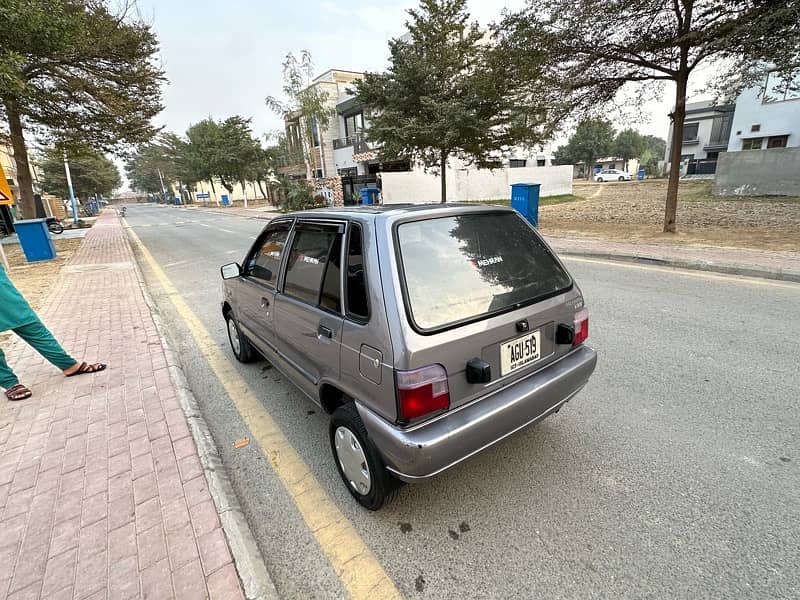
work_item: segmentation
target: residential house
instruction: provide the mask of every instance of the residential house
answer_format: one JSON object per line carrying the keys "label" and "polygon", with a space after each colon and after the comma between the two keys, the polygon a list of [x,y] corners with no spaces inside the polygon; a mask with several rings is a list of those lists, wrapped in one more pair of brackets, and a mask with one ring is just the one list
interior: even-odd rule
{"label": "residential house", "polygon": [[[318,179],[337,175],[337,169],[334,157],[334,140],[346,137],[343,121],[338,113],[331,119],[328,127],[322,128],[315,124],[311,127],[312,134],[310,159],[304,155],[301,138],[301,127],[305,126],[302,115],[298,112],[285,117],[285,127],[289,158],[286,164],[279,169],[280,173],[294,177],[306,177],[310,171],[311,178]],[[363,78],[363,73],[336,69],[330,69],[314,79],[309,85],[328,95],[326,105],[334,114],[340,101],[349,97],[347,90],[358,79]]]}
{"label": "residential house", "polygon": [[763,84],[743,91],[737,99],[727,151],[719,156],[713,187],[713,194],[739,196],[753,195],[786,196],[800,196],[800,74],[791,82],[784,81],[773,71],[766,75]]}
{"label": "residential house", "polygon": [[[684,174],[710,175],[714,173],[717,159],[720,153],[727,150],[733,119],[735,104],[717,104],[712,101],[687,103],[683,134],[681,144],[681,159]],[[669,131],[665,156],[666,168],[669,168],[673,138],[673,126]]]}
{"label": "residential house", "polygon": [[[711,101],[687,103],[681,152],[685,175],[715,174],[717,160],[721,153],[748,150],[764,150],[778,148],[800,147],[800,81],[790,86],[774,72],[769,72],[762,84],[746,89],[738,96],[733,104],[717,105]],[[672,128],[671,126],[665,159],[668,167],[672,142]]]}
{"label": "residential house", "polygon": [[800,80],[793,86],[787,85],[773,72],[769,72],[763,86],[750,88],[742,92],[737,99],[728,144],[728,152],[793,147],[800,147]]}
{"label": "residential house", "polygon": [[[366,186],[377,186],[378,173],[411,171],[416,167],[408,160],[381,161],[378,150],[374,143],[368,141],[366,133],[370,126],[364,108],[353,95],[353,82],[363,77],[364,73],[332,69],[315,78],[311,84],[328,94],[328,105],[334,114],[326,128],[313,127],[312,154],[310,163],[305,165],[300,138],[301,116],[297,114],[289,115],[285,120],[287,142],[290,158],[279,170],[281,174],[299,178],[310,176],[314,181],[336,176],[341,177],[343,203],[349,204],[358,202],[360,189]],[[527,148],[515,147],[504,153],[504,166],[510,168],[552,165],[553,155],[549,144]],[[459,170],[475,168],[455,159],[451,159],[450,167]]]}

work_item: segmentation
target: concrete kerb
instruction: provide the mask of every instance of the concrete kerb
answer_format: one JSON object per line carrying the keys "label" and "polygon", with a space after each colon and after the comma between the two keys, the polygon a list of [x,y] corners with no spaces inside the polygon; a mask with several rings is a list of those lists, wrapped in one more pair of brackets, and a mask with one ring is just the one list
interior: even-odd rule
{"label": "concrete kerb", "polygon": [[724,274],[800,283],[800,272],[786,271],[779,269],[767,269],[750,266],[723,264],[705,261],[697,261],[627,254],[582,250],[560,249],[550,241],[558,255],[572,256],[651,265],[719,273]]}
{"label": "concrete kerb", "polygon": [[134,267],[140,287],[162,342],[170,376],[196,446],[211,495],[216,505],[220,520],[231,550],[236,568],[247,600],[277,600],[279,596],[232,486],[215,443],[186,377],[178,355],[174,350],[160,316],[160,311],[147,290],[143,273],[126,233],[126,242],[131,249]]}

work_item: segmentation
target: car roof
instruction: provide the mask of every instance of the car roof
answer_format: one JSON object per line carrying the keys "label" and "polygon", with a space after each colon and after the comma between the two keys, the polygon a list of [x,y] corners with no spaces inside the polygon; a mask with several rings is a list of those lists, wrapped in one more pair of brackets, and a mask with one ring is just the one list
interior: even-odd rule
{"label": "car roof", "polygon": [[473,203],[432,203],[428,204],[402,204],[332,207],[300,211],[287,214],[283,217],[311,218],[356,218],[360,220],[375,220],[381,217],[399,217],[407,214],[412,215],[425,216],[426,213],[438,216],[443,216],[449,213],[458,214],[468,212],[481,212],[487,209],[512,211],[511,207],[500,205]]}

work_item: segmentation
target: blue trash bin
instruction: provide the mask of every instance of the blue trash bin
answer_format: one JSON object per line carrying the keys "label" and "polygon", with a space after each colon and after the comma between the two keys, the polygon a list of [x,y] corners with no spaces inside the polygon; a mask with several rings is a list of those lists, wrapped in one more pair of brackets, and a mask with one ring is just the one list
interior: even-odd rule
{"label": "blue trash bin", "polygon": [[638,171],[638,180],[640,180],[640,181],[645,179],[646,171],[644,168],[640,168]]}
{"label": "blue trash bin", "polygon": [[360,190],[361,204],[364,205],[374,205],[378,204],[378,197],[380,192],[377,188],[365,187]]}
{"label": "blue trash bin", "polygon": [[35,262],[55,259],[56,253],[47,225],[47,219],[41,218],[35,219],[16,221],[14,224],[18,237],[21,246],[28,262]]}
{"label": "blue trash bin", "polygon": [[230,204],[229,198],[227,194],[223,194],[222,196],[221,194],[221,204],[224,206],[229,206]]}
{"label": "blue trash bin", "polygon": [[538,208],[539,202],[540,184],[526,183],[516,183],[511,186],[512,190],[511,197],[511,206],[530,222],[534,227],[538,225]]}

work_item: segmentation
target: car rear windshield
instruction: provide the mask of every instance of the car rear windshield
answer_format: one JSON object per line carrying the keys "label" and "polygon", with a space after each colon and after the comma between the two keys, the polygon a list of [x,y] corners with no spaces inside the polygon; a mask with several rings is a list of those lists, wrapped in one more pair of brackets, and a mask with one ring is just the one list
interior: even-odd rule
{"label": "car rear windshield", "polygon": [[397,226],[396,235],[409,312],[412,322],[419,330],[432,331],[518,307],[560,293],[572,286],[571,279],[526,222],[517,213],[497,211],[407,222]]}

